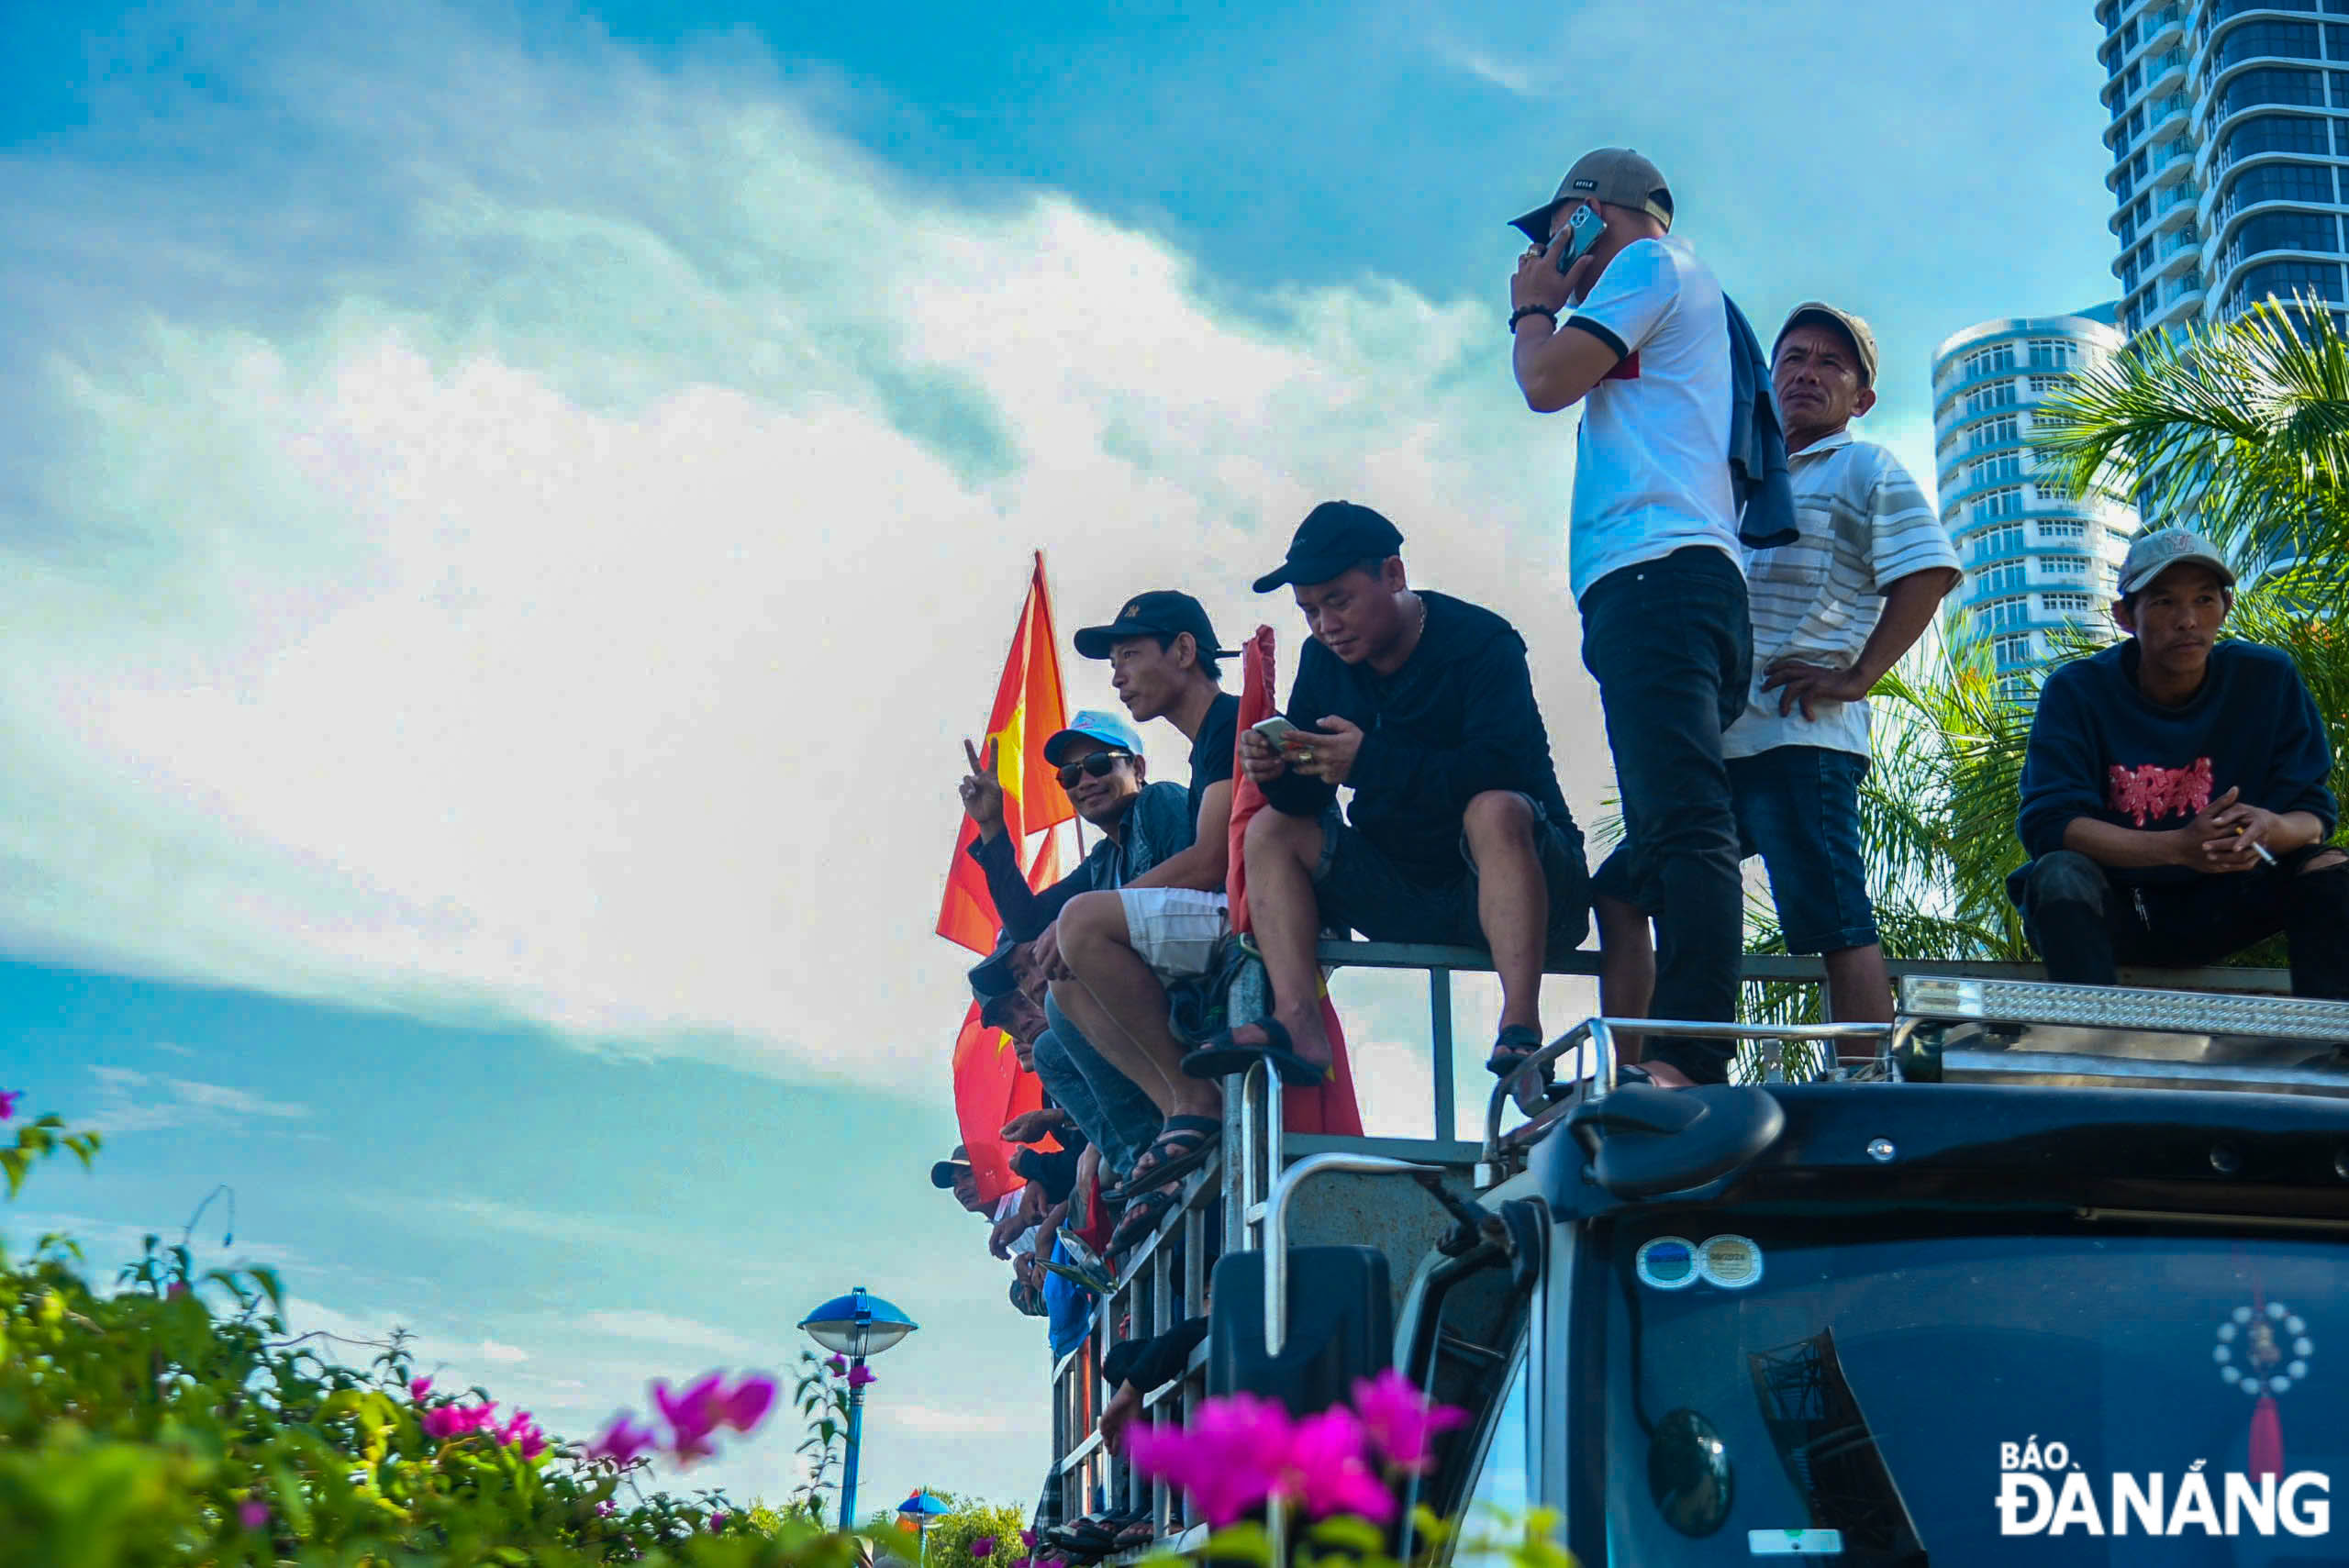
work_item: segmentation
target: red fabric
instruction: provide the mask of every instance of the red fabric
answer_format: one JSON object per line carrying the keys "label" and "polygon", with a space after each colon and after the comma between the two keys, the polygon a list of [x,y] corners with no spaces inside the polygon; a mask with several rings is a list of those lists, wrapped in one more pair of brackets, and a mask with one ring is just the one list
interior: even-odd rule
{"label": "red fabric", "polygon": [[1620,361],[1602,379],[1639,379],[1641,374],[1638,350]]}
{"label": "red fabric", "polygon": [[[1323,1084],[1310,1090],[1284,1089],[1282,1099],[1285,1131],[1359,1137],[1363,1131],[1345,1041],[1336,1011],[1324,984],[1320,989],[1321,1021],[1332,1051],[1332,1068]],[[1250,930],[1242,847],[1247,822],[1266,804],[1262,790],[1234,761],[1234,792],[1230,827],[1228,891],[1232,929],[1242,933]],[[1275,633],[1262,625],[1242,648],[1242,672],[1238,724],[1241,732],[1278,711],[1275,693]]]}
{"label": "red fabric", "polygon": [[2254,1404],[2249,1434],[2248,1466],[2252,1475],[2281,1477],[2284,1471],[2283,1443],[2277,1407],[2272,1396],[2262,1396]]}
{"label": "red fabric", "polygon": [[[1001,1129],[1013,1118],[1043,1104],[1041,1082],[1033,1073],[1021,1068],[1008,1035],[980,1023],[981,1005],[974,1001],[966,1013],[951,1058],[959,1136],[968,1153],[982,1198],[991,1203],[1025,1184],[1009,1166],[1018,1147],[1000,1139]],[[1041,889],[1060,879],[1063,872],[1058,834],[1044,837],[1026,873],[1030,885]],[[1058,1145],[1049,1138],[1036,1146],[1050,1151]]]}
{"label": "red fabric", "polygon": [[[983,759],[993,745],[996,770],[1005,792],[1005,825],[1015,844],[1025,847],[1029,836],[1074,818],[1074,809],[1042,756],[1042,742],[1067,724],[1067,712],[1042,555],[1036,552],[1031,580],[980,749]],[[965,814],[959,828],[936,929],[938,934],[984,955],[992,951],[1001,922],[986,888],[984,872],[966,851],[977,836],[976,824]]]}

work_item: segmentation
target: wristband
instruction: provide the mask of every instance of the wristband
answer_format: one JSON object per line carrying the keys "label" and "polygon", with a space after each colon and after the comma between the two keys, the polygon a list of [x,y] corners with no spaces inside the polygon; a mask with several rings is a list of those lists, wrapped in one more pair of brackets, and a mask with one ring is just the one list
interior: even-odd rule
{"label": "wristband", "polygon": [[1516,308],[1509,317],[1508,323],[1508,329],[1513,333],[1518,323],[1529,316],[1540,315],[1548,318],[1554,332],[1558,325],[1556,309],[1538,305],[1529,305]]}

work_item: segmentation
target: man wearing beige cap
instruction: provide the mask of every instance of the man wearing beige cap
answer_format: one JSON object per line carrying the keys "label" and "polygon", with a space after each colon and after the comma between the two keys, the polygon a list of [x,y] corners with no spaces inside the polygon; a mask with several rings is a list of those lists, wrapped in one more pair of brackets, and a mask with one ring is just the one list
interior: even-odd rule
{"label": "man wearing beige cap", "polygon": [[2119,963],[2185,968],[2220,960],[2280,930],[2287,939],[2294,995],[2349,1000],[2349,857],[2326,844],[2339,814],[2328,783],[2332,759],[2321,716],[2294,662],[2279,649],[2220,637],[2236,579],[2223,555],[2201,535],[2176,528],[2140,535],[2121,565],[2114,619],[2128,636],[2117,645],[2059,667],[2044,681],[2022,769],[2018,833],[2033,860],[2008,881],[2052,981],[2111,985]]}
{"label": "man wearing beige cap", "polygon": [[[1814,300],[1790,312],[1773,349],[1773,386],[1786,430],[1798,538],[1782,547],[1747,551],[1745,564],[1753,641],[1753,676],[1743,711],[1722,738],[1742,853],[1762,855],[1788,951],[1823,954],[1832,1016],[1839,1021],[1889,1020],[1891,994],[1866,885],[1859,830],[1859,788],[1869,762],[1868,690],[1914,644],[1962,573],[1951,541],[1915,481],[1887,449],[1853,437],[1848,425],[1875,406],[1877,351],[1871,329],[1856,314]],[[1642,1017],[1653,968],[1645,910],[1605,896],[1597,902],[1602,938],[1602,1004],[1609,1016]]]}
{"label": "man wearing beige cap", "polygon": [[[1584,662],[1598,682],[1625,817],[1627,841],[1593,877],[1593,890],[1658,913],[1653,1016],[1709,1021],[1734,1018],[1742,961],[1743,909],[1738,836],[1720,736],[1745,706],[1752,655],[1736,493],[1730,466],[1734,379],[1728,305],[1713,275],[1670,229],[1675,204],[1660,170],[1632,149],[1599,149],[1575,161],[1552,201],[1513,220],[1533,243],[1511,278],[1513,369],[1529,407],[1542,414],[1581,406],[1569,537],[1570,584],[1582,615]],[[1681,1039],[1658,1041],[1645,1058],[1653,1082],[1675,1086],[1726,1078],[1728,1042]]]}

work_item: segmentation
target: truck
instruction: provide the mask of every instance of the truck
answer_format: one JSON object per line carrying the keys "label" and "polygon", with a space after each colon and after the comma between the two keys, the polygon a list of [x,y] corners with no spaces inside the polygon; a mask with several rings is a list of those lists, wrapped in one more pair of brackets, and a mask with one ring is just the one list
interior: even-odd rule
{"label": "truck", "polygon": [[[1181,1374],[1144,1395],[1151,1418],[1179,1421],[1204,1398],[1246,1390],[1308,1413],[1387,1366],[1468,1416],[1408,1499],[1473,1527],[1437,1555],[1467,1562],[1479,1517],[1547,1508],[1583,1568],[1683,1568],[1815,1556],[1847,1564],[2349,1564],[2349,1524],[2332,1521],[2332,1479],[2349,1474],[2349,1005],[2289,997],[2277,971],[2125,975],[2115,988],[2049,984],[2025,965],[1898,962],[1895,1023],[1585,1019],[1537,1053],[1560,1079],[1545,1099],[1493,1084],[1476,1140],[1456,1138],[1451,980],[1490,962],[1470,951],[1327,941],[1322,962],[1426,974],[1432,1137],[1340,1139],[1283,1135],[1279,1084],[1258,1070],[1227,1081],[1222,1160],[1190,1179],[1186,1203],[1128,1262],[1090,1340],[1055,1367],[1054,1473],[1068,1518],[1097,1508],[1147,1509],[1164,1545],[1196,1546],[1207,1533],[1181,1496],[1135,1474],[1099,1440],[1099,1354],[1204,1312],[1211,1329]],[[1618,1079],[1627,1033],[1739,1040],[1731,1084],[1673,1091]],[[1817,976],[1806,960],[1748,958],[1747,979],[1780,988]]]}

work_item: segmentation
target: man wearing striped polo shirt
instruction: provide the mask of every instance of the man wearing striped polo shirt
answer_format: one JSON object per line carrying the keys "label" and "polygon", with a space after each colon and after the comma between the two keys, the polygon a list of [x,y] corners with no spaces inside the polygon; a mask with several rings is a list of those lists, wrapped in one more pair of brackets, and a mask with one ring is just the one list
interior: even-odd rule
{"label": "man wearing striped polo shirt", "polygon": [[[1858,829],[1858,788],[1869,763],[1866,694],[1923,633],[1943,596],[1963,578],[1952,543],[1914,480],[1887,448],[1851,437],[1848,425],[1876,404],[1876,343],[1865,321],[1840,307],[1810,301],[1791,312],[1774,346],[1773,384],[1786,435],[1800,538],[1780,548],[1745,552],[1745,566],[1753,642],[1753,683],[1745,710],[1721,738],[1743,855],[1762,855],[1789,952],[1823,954],[1832,1016],[1839,1021],[1890,1020],[1890,990],[1867,890]],[[1596,900],[1602,940],[1602,1006],[1609,1016],[1645,1017],[1655,968],[1646,911],[1609,896]]]}

